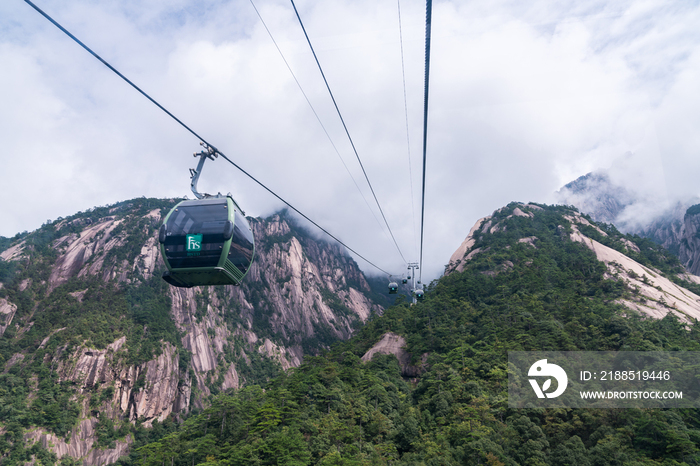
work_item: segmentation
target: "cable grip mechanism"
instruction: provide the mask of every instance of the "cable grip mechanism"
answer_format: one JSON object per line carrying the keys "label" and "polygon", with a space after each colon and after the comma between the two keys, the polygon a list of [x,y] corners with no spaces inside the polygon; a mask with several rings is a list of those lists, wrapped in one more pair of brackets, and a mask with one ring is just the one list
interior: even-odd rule
{"label": "cable grip mechanism", "polygon": [[198,164],[196,169],[190,169],[191,181],[191,190],[197,199],[202,199],[208,197],[215,197],[206,193],[199,193],[197,189],[197,184],[203,168],[204,162],[208,159],[213,160],[219,156],[218,150],[214,147],[204,142],[200,142],[200,144],[205,149],[198,153],[193,154],[194,157],[200,157]]}

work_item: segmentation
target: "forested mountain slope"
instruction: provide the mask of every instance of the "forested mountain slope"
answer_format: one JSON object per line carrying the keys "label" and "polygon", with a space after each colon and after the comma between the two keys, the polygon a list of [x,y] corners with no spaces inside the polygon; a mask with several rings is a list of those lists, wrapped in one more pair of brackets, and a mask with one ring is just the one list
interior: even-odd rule
{"label": "forested mountain slope", "polygon": [[[423,302],[398,304],[373,317],[352,339],[338,344],[322,357],[308,358],[301,366],[280,375],[263,389],[250,385],[233,394],[219,394],[208,408],[180,425],[172,424],[161,440],[137,448],[122,464],[223,465],[585,465],[700,464],[700,415],[694,409],[510,409],[507,402],[507,350],[662,350],[700,350],[700,334],[692,316],[669,298],[652,305],[656,312],[632,309],[650,299],[640,291],[645,280],[661,288],[662,277],[688,300],[700,291],[697,285],[687,281],[676,258],[649,240],[621,235],[614,228],[597,225],[567,207],[512,204],[478,222],[441,279],[430,286]],[[631,275],[642,266],[647,278]]]}
{"label": "forested mountain slope", "polygon": [[[310,237],[283,212],[266,219],[250,219],[256,240],[256,256],[248,275],[241,287],[198,287],[187,289],[170,287],[160,277],[164,268],[156,236],[163,217],[174,204],[175,200],[137,199],[103,207],[45,224],[39,230],[0,241],[0,464],[20,464],[33,458],[49,464],[58,457],[65,463],[76,457],[86,464],[107,464],[128,453],[135,439],[157,433],[161,422],[179,418],[208,404],[205,400],[212,395],[252,383],[263,383],[283,370],[299,365],[305,355],[317,353],[339,339],[348,338],[357,326],[381,309],[373,300],[369,285],[353,260],[340,247]],[[156,424],[155,431],[143,430]]]}

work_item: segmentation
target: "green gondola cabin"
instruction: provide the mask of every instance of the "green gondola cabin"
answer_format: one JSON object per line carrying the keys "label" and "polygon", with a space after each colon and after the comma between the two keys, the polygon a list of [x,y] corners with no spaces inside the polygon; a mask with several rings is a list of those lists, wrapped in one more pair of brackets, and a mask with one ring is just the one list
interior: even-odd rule
{"label": "green gondola cabin", "polygon": [[159,241],[161,245],[161,253],[168,270],[163,275],[163,279],[173,286],[184,287],[215,285],[239,285],[250,268],[255,253],[254,240],[251,228],[241,210],[230,195],[209,197],[202,199],[182,201],[175,206],[165,218],[159,232]]}
{"label": "green gondola cabin", "polygon": [[398,284],[395,282],[391,282],[389,285],[389,294],[397,294],[398,290]]}

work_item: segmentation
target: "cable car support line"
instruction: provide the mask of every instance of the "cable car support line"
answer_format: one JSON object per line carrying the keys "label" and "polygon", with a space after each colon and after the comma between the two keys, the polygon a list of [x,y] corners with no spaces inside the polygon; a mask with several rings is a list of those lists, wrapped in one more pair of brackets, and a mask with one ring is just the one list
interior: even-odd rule
{"label": "cable car support line", "polygon": [[23,0],[78,44],[150,101],[202,142],[205,145],[232,165],[279,200],[340,244],[370,265],[387,275],[391,276],[391,274],[364,257],[328,231],[312,220],[288,202],[274,192],[230,159],[224,154],[209,143],[145,92],[87,46],[37,6],[29,0]]}
{"label": "cable car support line", "polygon": [[23,0],[58,28],[111,70],[136,90],[177,122],[196,137],[202,141],[204,141],[204,139],[152,98],[135,84],[127,78],[111,65],[103,59],[86,45],[57,22],[37,6],[29,0]]}
{"label": "cable car support line", "polygon": [[397,0],[398,17],[401,58],[402,70],[403,92],[405,112],[406,132],[407,149],[409,173],[410,191],[412,210],[412,227],[414,239],[414,251],[415,253],[416,237],[416,232],[415,228],[416,224],[415,207],[411,158],[409,130],[409,124],[406,87],[404,56],[401,16],[400,0]]}
{"label": "cable car support line", "polygon": [[423,136],[423,164],[422,185],[421,218],[420,253],[420,275],[422,283],[423,257],[424,218],[425,210],[425,191],[426,169],[427,139],[428,115],[429,81],[430,57],[431,33],[432,9],[432,0],[426,0],[426,26],[425,49],[425,71],[424,94],[424,113]]}
{"label": "cable car support line", "polygon": [[374,198],[395,245],[401,257],[406,264],[407,262],[402,253],[385,216],[374,190],[369,179],[347,127],[335,99],[310,40],[293,0],[290,0],[294,10],[316,62],[331,98],[353,150]]}
{"label": "cable car support line", "polygon": [[285,57],[258,9],[253,0],[249,0],[257,15],[268,34],[297,85],[312,111],[340,160],[364,201],[370,211],[381,229],[382,227],[381,223],[372,209],[368,201],[362,192],[357,182],[353,176],[325,127],[307,95],[301,85],[291,67]]}

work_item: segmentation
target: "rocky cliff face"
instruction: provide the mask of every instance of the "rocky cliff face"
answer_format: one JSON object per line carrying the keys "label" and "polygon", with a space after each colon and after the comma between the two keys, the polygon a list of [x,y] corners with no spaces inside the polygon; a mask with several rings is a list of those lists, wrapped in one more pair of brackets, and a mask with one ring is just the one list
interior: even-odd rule
{"label": "rocky cliff face", "polygon": [[[368,299],[370,288],[356,264],[339,246],[312,239],[283,213],[264,219],[250,219],[256,241],[256,258],[241,287],[200,287],[185,289],[170,287],[159,278],[165,267],[159,254],[157,232],[161,219],[175,201],[139,199],[57,220],[28,235],[17,237],[0,255],[4,283],[0,283],[0,370],[8,383],[26,383],[29,389],[11,399],[18,408],[28,411],[60,409],[58,398],[63,400],[65,414],[54,418],[33,417],[32,428],[22,432],[28,446],[36,442],[61,457],[66,455],[82,459],[85,465],[111,463],[128,450],[133,438],[127,433],[110,445],[100,444],[96,424],[107,419],[124,434],[135,421],[147,426],[203,406],[208,395],[264,380],[279,371],[300,365],[305,354],[314,353],[338,339],[349,338],[355,327],[381,308]],[[11,414],[0,414],[0,431],[13,423]],[[50,386],[62,388],[50,394]],[[22,448],[15,439],[12,448]]]}
{"label": "rocky cliff face", "polygon": [[684,216],[683,223],[679,233],[680,240],[677,240],[678,248],[678,255],[680,260],[691,274],[700,275],[700,205],[696,205],[689,208]]}

